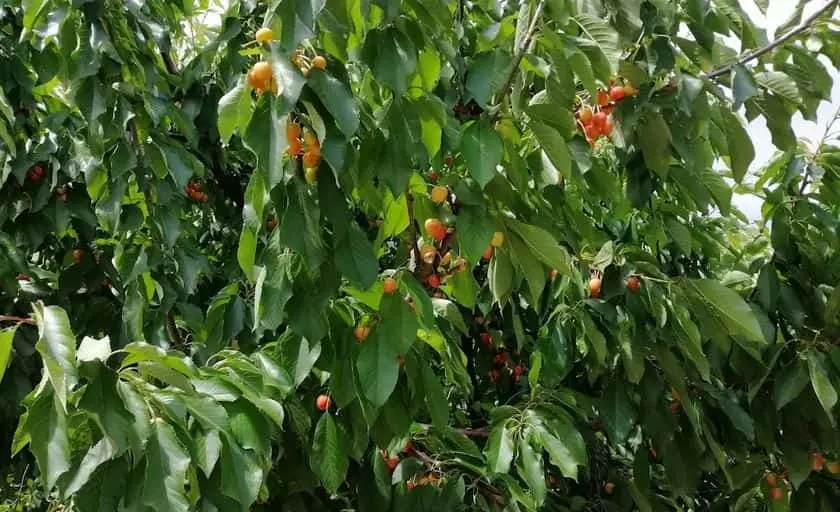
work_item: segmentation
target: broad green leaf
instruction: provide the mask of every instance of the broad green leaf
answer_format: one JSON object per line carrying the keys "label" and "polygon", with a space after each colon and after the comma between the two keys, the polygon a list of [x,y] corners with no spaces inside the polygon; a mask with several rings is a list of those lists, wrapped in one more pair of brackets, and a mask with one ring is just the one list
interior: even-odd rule
{"label": "broad green leaf", "polygon": [[229,435],[222,435],[222,448],[219,463],[221,470],[221,493],[239,502],[241,511],[248,511],[252,503],[256,500],[263,482],[263,472],[260,467],[253,452],[242,449]]}
{"label": "broad green leaf", "polygon": [[36,303],[33,309],[36,322],[38,326],[39,338],[36,344],[36,348],[43,359],[45,372],[55,392],[55,395],[63,410],[67,411],[67,394],[75,387],[77,380],[76,357],[76,342],[66,312],[58,306],[45,306],[41,303]]}
{"label": "broad green leaf", "polygon": [[109,460],[116,454],[112,445],[105,439],[100,439],[97,443],[90,447],[87,451],[67,483],[62,490],[63,495],[68,496],[72,496],[82,488],[89,481],[92,474],[104,463]]}
{"label": "broad green leaf", "polygon": [[748,99],[759,94],[755,78],[746,68],[740,65],[737,65],[732,67],[732,88],[735,108],[739,108]]}
{"label": "broad green leaf", "polygon": [[275,183],[281,181],[284,175],[283,159],[287,144],[285,133],[286,115],[288,105],[276,98],[269,98],[264,95],[258,102],[242,138],[245,145],[253,152],[257,159],[257,167],[260,173],[252,173],[252,182],[254,175],[261,174],[261,178],[268,183]]}
{"label": "broad green leaf", "polygon": [[381,406],[386,402],[396,386],[398,377],[399,365],[397,360],[398,354],[396,348],[389,341],[387,332],[381,332],[375,327],[370,337],[363,343],[356,363],[363,394],[374,406]]}
{"label": "broad green leaf", "polygon": [[18,326],[14,326],[0,331],[0,382],[2,382],[3,377],[8,366],[12,350],[14,337]]}
{"label": "broad green leaf", "polygon": [[312,451],[310,462],[312,469],[318,476],[325,488],[331,493],[335,493],[344,481],[349,465],[348,459],[343,444],[342,435],[332,417],[329,413],[325,413],[319,420],[314,433]]}
{"label": "broad green leaf", "polygon": [[347,277],[359,285],[363,289],[369,288],[376,280],[379,269],[378,261],[371,245],[362,229],[354,222],[350,222],[349,230],[335,241],[335,263],[337,268]]}
{"label": "broad green leaf", "polygon": [[456,222],[456,230],[460,246],[467,261],[474,263],[478,262],[489,245],[495,231],[495,228],[492,220],[487,214],[486,209],[480,206],[465,205],[459,212]]}
{"label": "broad green leaf", "polygon": [[280,19],[282,26],[280,37],[284,49],[290,52],[296,49],[301,40],[312,38],[315,34],[315,24],[320,13],[326,4],[326,0],[282,0],[274,2],[274,12]]}
{"label": "broad green leaf", "polygon": [[147,444],[146,453],[145,475],[143,485],[143,504],[157,511],[174,512],[187,512],[190,508],[190,503],[185,488],[187,470],[190,464],[189,454],[181,443],[172,427],[157,418],[152,426],[152,434]]}
{"label": "broad green leaf", "polygon": [[538,507],[542,505],[547,495],[545,472],[541,454],[537,453],[527,438],[523,436],[520,438],[517,459],[517,465],[518,473],[528,485],[533,496],[535,502]]}
{"label": "broad green leaf", "polygon": [[781,410],[786,405],[796,399],[810,382],[809,370],[805,366],[803,362],[796,360],[778,373],[774,385],[774,397],[777,410]]}
{"label": "broad green leaf", "polygon": [[692,252],[692,240],[691,233],[684,223],[675,218],[670,218],[666,220],[666,224],[670,237],[675,243],[681,252],[686,255],[690,255]]}
{"label": "broad green leaf", "polygon": [[511,61],[511,56],[506,52],[498,48],[495,50],[477,55],[471,63],[467,75],[466,87],[478,104],[482,106],[488,103],[494,94],[498,92],[502,86],[508,71]]}
{"label": "broad green leaf", "polygon": [[[418,323],[416,315],[398,294],[393,295],[383,295],[379,308],[379,312],[382,320],[376,327],[377,332],[387,333],[387,342],[397,355],[403,355],[408,352],[417,336]],[[382,337],[383,342],[386,337]]]}
{"label": "broad green leaf", "polygon": [[400,30],[392,26],[383,30],[374,30],[367,34],[363,51],[366,60],[370,65],[375,78],[380,82],[391,87],[398,96],[406,92],[410,78],[417,68],[418,59],[416,47],[408,37]]}
{"label": "broad green leaf", "polygon": [[667,176],[671,158],[671,131],[660,113],[649,109],[640,120],[636,133],[637,139],[643,153],[645,162],[649,168],[662,178]]}
{"label": "broad green leaf", "polygon": [[[532,121],[530,126],[541,146],[553,165],[562,177],[569,175],[571,166],[571,156],[563,136],[555,129],[540,122]],[[556,184],[554,183],[545,183],[548,184]]]}
{"label": "broad green leaf", "polygon": [[465,130],[461,139],[460,148],[466,160],[467,168],[474,179],[483,188],[496,176],[497,172],[496,168],[501,162],[504,152],[503,141],[487,122],[480,121],[472,124]]}
{"label": "broad green leaf", "polygon": [[488,279],[491,292],[495,301],[501,304],[505,302],[511,293],[513,284],[514,270],[509,257],[505,251],[496,251],[488,266]]}
{"label": "broad green leaf", "polygon": [[705,381],[709,381],[710,377],[710,365],[706,356],[703,351],[701,334],[697,326],[691,319],[688,311],[682,305],[674,305],[672,309],[672,314],[668,318],[676,335],[675,339],[676,345],[679,349],[694,365],[700,375]]}
{"label": "broad green leaf", "polygon": [[609,437],[615,445],[619,445],[624,442],[635,424],[637,415],[635,410],[623,386],[614,381],[604,392],[599,402],[599,411],[603,419],[605,429]]}
{"label": "broad green leaf", "polygon": [[538,439],[544,450],[548,453],[550,463],[559,468],[563,476],[577,481],[579,472],[578,467],[585,466],[587,462],[586,445],[581,435],[574,426],[560,419],[556,419],[547,422],[551,428],[538,432]]}
{"label": "broad green leaf", "polygon": [[359,128],[360,117],[358,105],[347,86],[326,72],[315,69],[308,74],[308,85],[314,90],[321,102],[333,117],[338,128],[348,138],[354,135]]}
{"label": "broad green leaf", "polygon": [[219,100],[218,111],[218,128],[221,139],[226,143],[229,141],[233,133],[238,129],[242,132],[248,126],[252,113],[252,103],[249,89],[246,85],[244,76],[233,89],[232,89]]}
{"label": "broad green leaf", "polygon": [[568,275],[570,267],[569,255],[566,250],[557,243],[552,235],[541,228],[511,219],[505,219],[508,228],[516,234],[538,259],[551,268],[556,270],[562,275]]}
{"label": "broad green leaf", "polygon": [[54,487],[58,479],[71,469],[71,451],[65,406],[52,390],[46,389],[39,393],[29,407],[16,436],[20,435],[21,429],[30,441],[30,448],[36,459],[44,487],[48,491]]}
{"label": "broad green leaf", "polygon": [[492,473],[507,473],[510,469],[511,464],[515,453],[514,444],[513,433],[504,425],[494,427],[491,431],[485,450],[489,471]]}
{"label": "broad green leaf", "polygon": [[424,399],[429,410],[433,425],[437,428],[443,428],[448,424],[449,414],[449,404],[445,395],[444,390],[439,379],[434,373],[429,365],[423,365],[422,372]]}
{"label": "broad green leaf", "polygon": [[581,36],[594,42],[607,59],[610,68],[610,72],[613,73],[618,69],[618,60],[620,52],[619,45],[619,34],[603,19],[581,12],[579,12],[572,18],[581,30]]}
{"label": "broad green leaf", "polygon": [[761,86],[769,90],[775,94],[793,103],[798,104],[802,102],[802,98],[799,90],[796,84],[790,76],[782,72],[776,71],[763,71],[755,74],[755,81]]}
{"label": "broad green leaf", "polygon": [[764,337],[759,324],[751,308],[737,293],[715,281],[703,279],[691,279],[685,281],[688,289],[700,299],[709,309],[727,328],[732,336],[743,336],[747,341],[763,342]]}
{"label": "broad green leaf", "polygon": [[752,142],[749,137],[739,118],[733,113],[724,109],[720,110],[723,123],[723,128],[728,142],[729,154],[729,160],[735,181],[740,183],[755,157],[755,151]]}
{"label": "broad green leaf", "polygon": [[832,424],[834,424],[834,415],[833,410],[838,401],[838,395],[837,391],[833,385],[829,371],[830,365],[826,364],[826,359],[825,355],[811,348],[807,354],[807,358],[811,383],[817,397]]}
{"label": "broad green leaf", "polygon": [[606,339],[597,326],[595,322],[588,313],[582,313],[580,317],[582,324],[582,328],[591,347],[594,353],[594,363],[596,367],[603,365],[607,355],[607,344]]}

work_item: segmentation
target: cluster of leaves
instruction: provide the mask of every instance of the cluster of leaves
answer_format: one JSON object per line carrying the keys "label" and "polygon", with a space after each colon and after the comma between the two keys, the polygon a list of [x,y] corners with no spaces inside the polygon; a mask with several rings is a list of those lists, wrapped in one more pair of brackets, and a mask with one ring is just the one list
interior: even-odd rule
{"label": "cluster of leaves", "polygon": [[[755,509],[830,510],[840,499],[840,413],[840,149],[829,135],[811,150],[790,129],[795,111],[812,120],[833,85],[827,68],[840,66],[840,28],[831,19],[837,0],[806,20],[801,7],[781,30],[791,35],[771,43],[732,0],[560,0],[511,3],[423,0],[359,2],[305,0],[231,1],[214,11],[218,30],[193,29],[208,13],[190,1],[30,0],[5,2],[0,16],[0,110],[0,320],[13,323],[0,333],[1,435],[11,450],[0,461],[11,475],[23,474],[32,455],[49,499],[85,510],[296,509],[583,510]],[[613,83],[631,84],[591,148],[574,117]],[[748,119],[764,118],[780,153],[754,181],[744,179],[756,154],[738,112],[742,106]],[[751,232],[732,203],[733,189],[763,198],[764,223]],[[290,122],[299,123],[319,154],[304,165],[287,146]],[[259,90],[251,89],[259,61]]]}

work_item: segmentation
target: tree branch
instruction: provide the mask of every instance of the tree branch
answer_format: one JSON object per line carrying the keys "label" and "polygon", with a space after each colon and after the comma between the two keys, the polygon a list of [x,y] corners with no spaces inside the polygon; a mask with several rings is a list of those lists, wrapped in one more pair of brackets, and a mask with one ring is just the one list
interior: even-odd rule
{"label": "tree branch", "polygon": [[504,95],[509,89],[522,60],[536,32],[538,22],[546,2],[545,0],[540,0],[533,13],[533,17],[523,40],[521,47],[515,50],[513,60],[510,71],[508,75],[497,93],[500,96]]}
{"label": "tree branch", "polygon": [[13,322],[19,324],[37,325],[35,320],[29,317],[21,317],[4,315],[0,315],[0,322]]}
{"label": "tree branch", "polygon": [[406,200],[409,222],[409,229],[411,240],[411,247],[410,249],[415,261],[415,272],[423,263],[418,246],[418,231],[413,209],[413,195],[409,187],[406,191]]}
{"label": "tree branch", "polygon": [[744,64],[758,58],[771,51],[808,29],[823,15],[837,7],[839,0],[832,0],[813,14],[799,25],[795,27],[786,33],[763,47],[753,50],[749,52],[736,61],[714,70],[706,75],[707,78],[712,79],[729,73],[734,66]]}

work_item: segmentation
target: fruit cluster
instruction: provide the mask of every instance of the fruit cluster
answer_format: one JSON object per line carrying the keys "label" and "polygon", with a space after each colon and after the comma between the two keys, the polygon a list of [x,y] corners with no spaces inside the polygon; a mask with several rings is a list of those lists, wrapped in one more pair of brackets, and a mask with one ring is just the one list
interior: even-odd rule
{"label": "fruit cluster", "polygon": [[308,76],[309,71],[314,68],[316,69],[325,70],[327,66],[327,60],[321,55],[316,55],[310,59],[303,53],[298,51],[295,51],[292,56],[292,61],[301,71],[304,76]]}
{"label": "fruit cluster", "polygon": [[203,192],[203,187],[200,182],[195,181],[191,181],[186,185],[185,191],[189,198],[195,201],[202,202],[207,202],[209,198],[207,194]]}
{"label": "fruit cluster", "polygon": [[602,89],[598,91],[595,107],[583,105],[576,114],[578,123],[591,146],[593,146],[598,138],[602,136],[610,136],[614,128],[614,123],[610,115],[614,107],[625,98],[638,95],[638,90],[630,84],[620,85],[613,82],[608,91]]}
{"label": "fruit cluster", "polygon": [[32,183],[37,183],[41,181],[45,176],[45,172],[44,168],[40,165],[36,164],[27,171],[25,178],[27,182]]}
{"label": "fruit cluster", "polygon": [[304,166],[304,175],[307,182],[311,184],[317,181],[317,172],[321,157],[321,153],[320,144],[315,133],[308,129],[304,131],[300,125],[290,119],[286,126],[286,134],[288,146],[286,152],[289,157],[296,159],[302,155],[302,162]]}

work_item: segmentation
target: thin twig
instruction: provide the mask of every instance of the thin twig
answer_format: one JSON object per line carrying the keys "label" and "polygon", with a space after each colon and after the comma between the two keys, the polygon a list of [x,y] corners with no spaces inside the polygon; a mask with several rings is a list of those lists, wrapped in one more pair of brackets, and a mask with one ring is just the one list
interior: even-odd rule
{"label": "thin twig", "polygon": [[749,52],[734,62],[714,70],[705,76],[710,79],[716,78],[730,72],[734,66],[744,64],[758,58],[774,49],[808,29],[823,15],[828,12],[837,7],[839,0],[832,0],[813,14],[799,25],[795,27],[777,39],[762,47]]}
{"label": "thin twig", "polygon": [[415,261],[415,271],[423,263],[421,257],[418,246],[418,241],[419,237],[413,209],[413,195],[410,188],[406,192],[406,199],[409,221],[409,230],[411,238],[411,251]]}
{"label": "thin twig", "polygon": [[459,433],[467,437],[474,438],[489,438],[489,430],[485,427],[486,428],[468,429],[464,428],[460,429],[454,429]]}
{"label": "thin twig", "polygon": [[37,325],[35,320],[29,317],[20,317],[16,316],[0,315],[0,322],[14,322],[20,324]]}
{"label": "thin twig", "polygon": [[167,314],[165,324],[167,332],[174,346],[180,347],[184,343],[176,324],[173,312],[170,310]]}
{"label": "thin twig", "polygon": [[511,85],[515,75],[525,54],[528,49],[535,34],[540,16],[545,6],[545,0],[541,0],[535,9],[529,26],[520,48],[516,48],[509,73],[496,95],[501,96],[507,93]]}

